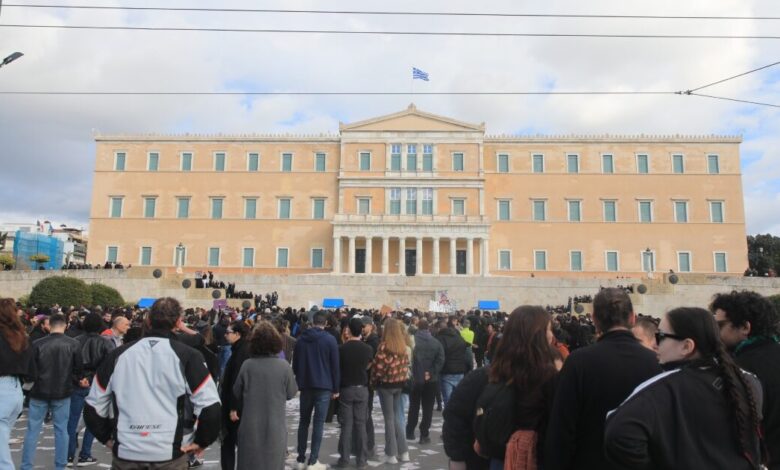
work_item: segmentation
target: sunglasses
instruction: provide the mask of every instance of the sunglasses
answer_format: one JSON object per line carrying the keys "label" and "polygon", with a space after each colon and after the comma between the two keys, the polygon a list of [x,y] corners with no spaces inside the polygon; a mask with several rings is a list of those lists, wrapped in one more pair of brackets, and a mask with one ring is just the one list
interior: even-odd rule
{"label": "sunglasses", "polygon": [[658,331],[655,335],[656,341],[659,345],[664,339],[671,338],[669,339],[682,340],[687,339],[687,338],[680,335],[677,335],[660,331]]}

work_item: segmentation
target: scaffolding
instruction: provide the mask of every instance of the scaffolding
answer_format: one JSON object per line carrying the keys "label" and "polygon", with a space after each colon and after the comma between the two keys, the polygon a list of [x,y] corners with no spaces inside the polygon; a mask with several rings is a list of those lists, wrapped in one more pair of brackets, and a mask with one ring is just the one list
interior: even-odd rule
{"label": "scaffolding", "polygon": [[[42,233],[32,233],[16,231],[15,236],[13,250],[13,254],[16,261],[15,269],[22,270],[39,269],[42,267],[45,269],[60,269],[63,261],[64,245],[63,241]],[[36,254],[48,256],[49,261],[42,263],[34,262],[30,258]]]}

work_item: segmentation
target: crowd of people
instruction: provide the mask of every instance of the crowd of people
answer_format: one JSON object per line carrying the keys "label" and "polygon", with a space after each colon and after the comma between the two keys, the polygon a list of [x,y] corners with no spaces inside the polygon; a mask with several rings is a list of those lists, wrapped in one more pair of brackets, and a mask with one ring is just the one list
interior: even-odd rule
{"label": "crowd of people", "polygon": [[[32,468],[42,423],[50,416],[55,436],[54,468],[94,464],[93,439],[112,448],[112,469],[183,469],[202,465],[202,452],[219,438],[222,469],[283,469],[288,456],[286,402],[298,396],[300,417],[295,451],[296,469],[328,469],[320,454],[326,420],[335,412],[340,428],[336,468],[367,468],[369,460],[395,465],[410,461],[409,444],[430,447],[432,418],[437,409],[443,412],[442,444],[452,470],[543,469],[666,469],[691,468],[780,470],[780,315],[766,298],[748,291],[718,294],[707,308],[675,307],[660,318],[636,314],[625,288],[604,288],[593,296],[593,315],[552,312],[541,306],[522,305],[510,313],[473,310],[443,314],[410,309],[399,311],[345,308],[335,310],[280,308],[274,294],[260,307],[229,310],[184,309],[175,298],[159,298],[150,309],[77,306],[25,309],[10,299],[0,299],[0,468],[13,468],[8,440],[27,394],[28,424],[22,451],[22,469]],[[377,397],[385,433],[376,433],[372,413]],[[78,423],[82,417],[87,427],[80,433]],[[381,456],[376,440],[385,439]]]}
{"label": "crowd of people", "polygon": [[127,265],[126,268],[121,261],[111,262],[113,261],[107,261],[103,264],[79,263],[71,261],[62,265],[61,270],[81,270],[104,269],[128,269],[132,267],[132,265]]}

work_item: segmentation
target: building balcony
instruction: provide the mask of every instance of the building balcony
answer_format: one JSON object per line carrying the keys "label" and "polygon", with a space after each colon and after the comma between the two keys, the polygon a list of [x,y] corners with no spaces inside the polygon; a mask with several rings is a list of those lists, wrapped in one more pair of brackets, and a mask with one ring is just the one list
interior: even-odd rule
{"label": "building balcony", "polygon": [[336,214],[333,219],[334,224],[347,224],[351,223],[360,224],[386,224],[390,225],[397,224],[437,224],[448,225],[452,224],[463,225],[483,225],[488,223],[487,216],[471,215],[410,215],[372,214],[361,215],[357,214]]}

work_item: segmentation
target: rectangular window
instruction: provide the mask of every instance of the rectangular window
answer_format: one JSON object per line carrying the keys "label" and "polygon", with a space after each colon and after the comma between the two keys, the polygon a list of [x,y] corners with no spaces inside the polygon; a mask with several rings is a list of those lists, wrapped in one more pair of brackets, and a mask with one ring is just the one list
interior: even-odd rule
{"label": "rectangular window", "polygon": [[463,199],[453,199],[452,202],[452,214],[456,216],[461,216],[465,215],[465,200]]}
{"label": "rectangular window", "polygon": [[156,211],[156,198],[152,197],[145,197],[144,200],[144,218],[154,218]]}
{"label": "rectangular window", "polygon": [[511,251],[507,250],[499,250],[499,270],[511,270]]}
{"label": "rectangular window", "polygon": [[118,262],[118,247],[116,246],[108,246],[107,249],[107,261],[114,263]]}
{"label": "rectangular window", "polygon": [[221,219],[223,214],[223,206],[224,198],[211,198],[211,219]]}
{"label": "rectangular window", "polygon": [[532,168],[533,173],[544,173],[545,169],[544,155],[540,154],[534,154],[532,157],[532,162],[533,170]]}
{"label": "rectangular window", "polygon": [[141,247],[141,255],[140,264],[143,266],[147,266],[151,265],[152,249],[152,247]]}
{"label": "rectangular window", "polygon": [[220,248],[216,247],[210,247],[209,249],[208,264],[210,266],[219,266],[220,256]]}
{"label": "rectangular window", "polygon": [[546,200],[534,200],[533,203],[533,221],[546,221]]}
{"label": "rectangular window", "polygon": [[567,157],[567,169],[568,173],[579,173],[579,156],[575,154],[568,154]]}
{"label": "rectangular window", "polygon": [[277,248],[277,268],[288,268],[288,255],[289,253],[288,248]]}
{"label": "rectangular window", "polygon": [[546,255],[547,255],[546,251],[534,251],[534,268],[539,271],[543,271],[547,269],[547,262]]}
{"label": "rectangular window", "polygon": [[359,157],[359,169],[362,171],[370,171],[371,167],[371,152],[360,152]]}
{"label": "rectangular window", "polygon": [[185,171],[187,172],[192,171],[193,159],[193,154],[189,152],[185,152],[181,154],[181,171]]}
{"label": "rectangular window", "polygon": [[190,199],[189,197],[178,197],[177,200],[177,218],[181,219],[185,219],[189,217],[189,213]]}
{"label": "rectangular window", "polygon": [[248,171],[253,172],[257,172],[259,169],[259,153],[247,153],[247,167]]}
{"label": "rectangular window", "polygon": [[672,159],[673,173],[678,174],[684,174],[684,156],[680,154],[676,154],[672,155]]}
{"label": "rectangular window", "polygon": [[407,144],[407,156],[406,171],[417,171],[417,144]]}
{"label": "rectangular window", "polygon": [[616,201],[610,200],[607,201],[603,201],[603,214],[604,222],[616,222]]}
{"label": "rectangular window", "polygon": [[423,144],[423,171],[429,172],[433,171],[433,144]]}
{"label": "rectangular window", "polygon": [[583,271],[582,262],[582,251],[570,251],[570,271]]}
{"label": "rectangular window", "polygon": [[318,172],[325,172],[326,170],[326,154],[324,153],[316,153],[315,156],[315,171]]}
{"label": "rectangular window", "polygon": [[182,245],[180,249],[178,246],[174,249],[174,257],[173,261],[175,266],[185,266],[186,262],[187,254],[187,248]]}
{"label": "rectangular window", "polygon": [[569,200],[568,203],[568,220],[571,222],[581,222],[581,201],[577,200]]}
{"label": "rectangular window", "polygon": [[505,221],[510,221],[510,200],[498,200],[498,220]]}
{"label": "rectangular window", "polygon": [[462,153],[453,153],[453,171],[464,171],[464,154]]}
{"label": "rectangular window", "polygon": [[727,254],[724,252],[714,252],[714,262],[715,272],[722,273],[727,272]]}
{"label": "rectangular window", "polygon": [[250,267],[248,268],[254,267],[254,258],[255,252],[254,248],[243,248],[243,267]]}
{"label": "rectangular window", "polygon": [[323,248],[315,248],[311,250],[311,268],[323,268]]}
{"label": "rectangular window", "polygon": [[321,220],[325,218],[325,199],[313,199],[312,202],[313,207],[312,208],[312,218],[314,219]]}
{"label": "rectangular window", "polygon": [[391,168],[390,166],[391,171],[401,171],[401,144],[391,144]]}
{"label": "rectangular window", "polygon": [[123,199],[122,197],[112,197],[111,199],[110,218],[118,218],[122,217]]}
{"label": "rectangular window", "polygon": [[278,200],[278,219],[290,219],[291,215],[291,199],[287,198],[282,198]]}
{"label": "rectangular window", "polygon": [[643,271],[647,272],[651,272],[655,271],[655,252],[646,250],[642,252],[641,256],[642,260],[642,267]]}
{"label": "rectangular window", "polygon": [[605,253],[606,265],[606,270],[611,272],[615,272],[619,270],[619,259],[617,251],[608,251]]}
{"label": "rectangular window", "polygon": [[401,188],[390,188],[390,214],[395,215],[399,215],[401,212]]}
{"label": "rectangular window", "polygon": [[652,201],[639,201],[639,221],[643,223],[650,223],[653,221],[652,212]]}
{"label": "rectangular window", "polygon": [[498,158],[497,165],[499,174],[500,173],[508,173],[509,171],[509,155],[507,154],[500,154],[496,157]]}
{"label": "rectangular window", "polygon": [[369,198],[359,198],[358,201],[358,214],[361,215],[369,215],[370,213],[371,203],[371,199]]}
{"label": "rectangular window", "polygon": [[609,154],[603,154],[602,157],[602,173],[609,174],[614,173],[614,162],[613,155]]}
{"label": "rectangular window", "polygon": [[226,154],[223,152],[219,152],[214,154],[214,170],[218,172],[224,172],[226,164]]}
{"label": "rectangular window", "polygon": [[712,223],[724,223],[723,205],[723,201],[710,201],[710,214]]}
{"label": "rectangular window", "polygon": [[719,174],[719,156],[717,155],[709,155],[707,156],[708,162],[708,173],[711,174]]}
{"label": "rectangular window", "polygon": [[291,172],[292,170],[293,158],[293,154],[291,153],[283,153],[282,156],[282,172]]}
{"label": "rectangular window", "polygon": [[640,174],[649,174],[649,162],[648,155],[644,154],[639,154],[636,156],[637,168],[637,172]]}
{"label": "rectangular window", "polygon": [[422,215],[433,215],[433,188],[422,188]]}
{"label": "rectangular window", "polygon": [[155,152],[150,152],[148,156],[148,171],[158,171],[159,167],[159,153]]}
{"label": "rectangular window", "polygon": [[684,223],[688,222],[688,205],[687,201],[674,201],[675,221],[678,223]]}
{"label": "rectangular window", "polygon": [[126,158],[126,153],[124,152],[119,152],[115,153],[115,163],[114,167],[115,171],[123,171],[125,170]]}
{"label": "rectangular window", "polygon": [[256,219],[257,213],[257,198],[244,198],[245,205],[245,209],[244,214],[245,219]]}
{"label": "rectangular window", "polygon": [[413,215],[417,214],[417,192],[416,188],[407,188],[406,207],[406,214]]}
{"label": "rectangular window", "polygon": [[691,272],[692,268],[691,267],[691,256],[690,252],[678,252],[678,272]]}

